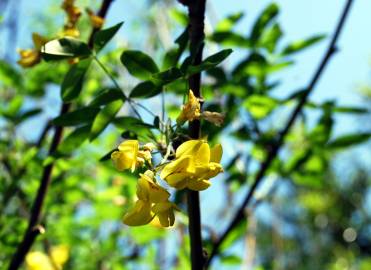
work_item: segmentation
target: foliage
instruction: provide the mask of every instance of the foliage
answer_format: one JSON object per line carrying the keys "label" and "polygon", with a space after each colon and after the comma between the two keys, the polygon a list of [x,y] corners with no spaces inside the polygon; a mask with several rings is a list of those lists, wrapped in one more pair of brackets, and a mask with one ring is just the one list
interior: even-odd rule
{"label": "foliage", "polygon": [[[156,10],[155,18],[145,13],[141,27],[151,29],[156,16],[164,16],[173,26],[169,30],[175,43],[163,50],[158,36],[151,31],[149,49],[139,48],[130,43],[124,47],[118,42],[119,30],[127,25],[122,23],[105,27],[94,35],[92,47],[84,37],[90,32],[91,26],[80,27],[81,37],[54,36],[40,50],[43,61],[30,69],[19,69],[10,61],[0,60],[0,150],[0,268],[6,268],[27,226],[31,208],[45,165],[55,164],[40,224],[45,227],[45,233],[38,237],[31,250],[49,254],[53,246],[68,245],[69,257],[64,269],[189,269],[189,237],[187,231],[188,220],[184,190],[177,187],[168,194],[178,209],[174,227],[163,228],[154,223],[141,227],[128,227],[122,223],[123,216],[134,204],[138,179],[145,169],[141,167],[134,172],[117,172],[109,160],[122,140],[138,140],[143,143],[152,142],[157,148],[152,153],[153,164],[174,162],[176,148],[190,139],[187,132],[188,120],[201,119],[201,133],[211,145],[222,144],[226,152],[221,163],[225,172],[218,176],[203,197],[218,206],[223,201],[218,209],[202,206],[204,246],[210,252],[216,236],[229,221],[243,189],[250,185],[260,162],[264,161],[285,122],[287,113],[307,89],[296,90],[287,97],[275,92],[282,72],[293,65],[296,55],[325,39],[324,35],[317,35],[282,45],[283,31],[279,21],[280,7],[272,2],[256,18],[248,35],[237,31],[237,24],[243,22],[244,14],[240,12],[222,19],[206,37],[205,56],[199,65],[193,64],[187,32],[187,15],[163,1],[148,4],[148,9]],[[308,101],[292,131],[287,136],[287,143],[266,174],[266,181],[273,184],[257,194],[245,222],[236,227],[222,245],[213,269],[236,267],[246,261],[241,246],[257,252],[251,263],[257,269],[341,269],[341,265],[357,269],[368,269],[370,265],[369,211],[366,206],[370,179],[369,172],[359,169],[346,181],[337,175],[332,166],[340,151],[369,141],[370,131],[334,134],[339,114],[348,114],[355,118],[369,113],[368,108],[339,106],[331,100],[320,103]],[[49,100],[60,87],[60,102],[72,104],[70,111],[47,121],[45,107],[38,105]],[[186,117],[194,108],[188,86],[189,77],[201,72],[203,78],[201,99],[194,98],[203,106],[195,118]],[[56,152],[48,153],[55,127],[64,127],[65,134]],[[221,47],[217,53],[209,51],[209,43]],[[172,184],[163,177],[158,183],[167,187]],[[217,197],[218,188],[223,189]]]}

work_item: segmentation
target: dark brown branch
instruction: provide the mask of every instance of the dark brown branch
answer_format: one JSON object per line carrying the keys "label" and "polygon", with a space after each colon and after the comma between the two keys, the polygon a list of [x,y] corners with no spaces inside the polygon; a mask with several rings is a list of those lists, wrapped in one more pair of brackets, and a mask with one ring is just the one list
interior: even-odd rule
{"label": "dark brown branch", "polygon": [[220,246],[227,237],[233,230],[233,229],[243,221],[245,217],[245,209],[252,199],[255,191],[264,177],[270,165],[277,155],[284,142],[285,138],[297,117],[301,112],[311,92],[312,92],[320,78],[332,55],[336,52],[336,43],[350,10],[353,0],[348,0],[345,6],[335,30],[334,34],[324,56],[321,61],[318,67],[300,99],[284,128],[279,134],[278,138],[274,144],[270,148],[266,160],[261,164],[260,168],[255,177],[254,183],[249,190],[243,202],[239,208],[235,216],[225,231],[214,245],[207,263],[206,267],[208,267],[215,256],[218,255]]}
{"label": "dark brown branch", "polygon": [[[203,270],[206,259],[203,253],[201,230],[201,218],[200,207],[199,192],[190,190],[187,190],[187,202],[189,222],[189,228],[191,251],[191,260],[192,270]],[[188,6],[189,25],[188,29],[190,44],[190,49],[192,64],[196,65],[201,63],[204,38],[204,21],[206,0],[193,0],[193,1],[182,2]],[[196,97],[201,97],[201,92],[200,88],[201,80],[201,74],[197,73],[189,77],[189,87],[193,92]],[[190,137],[196,139],[200,138],[201,133],[200,120],[196,120],[189,123],[189,133]]]}
{"label": "dark brown branch", "polygon": [[[23,262],[26,254],[30,249],[36,238],[40,233],[39,226],[40,218],[42,213],[42,209],[50,182],[54,163],[50,163],[50,164],[44,167],[41,179],[39,188],[31,210],[30,218],[28,223],[28,227],[25,233],[22,241],[19,245],[9,265],[8,270],[15,270],[19,268]],[[49,155],[53,154],[57,149],[62,139],[63,131],[63,127],[56,127],[54,135],[49,150]],[[98,15],[104,18],[106,15],[109,7],[114,0],[104,0]],[[72,104],[67,103],[63,103],[61,109],[59,116],[68,112]],[[100,29],[94,28],[90,36],[89,41],[89,45],[92,46],[93,38],[94,34]]]}

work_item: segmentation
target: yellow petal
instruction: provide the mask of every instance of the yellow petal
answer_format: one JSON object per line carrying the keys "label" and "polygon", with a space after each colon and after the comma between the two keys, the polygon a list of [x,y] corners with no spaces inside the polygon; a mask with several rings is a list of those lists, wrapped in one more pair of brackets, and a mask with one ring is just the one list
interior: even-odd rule
{"label": "yellow petal", "polygon": [[173,205],[171,202],[167,201],[168,202],[163,202],[155,204],[152,208],[153,211],[157,216],[160,222],[161,226],[166,227],[172,226],[173,225],[175,220],[174,209]]}
{"label": "yellow petal", "polygon": [[65,36],[74,37],[76,38],[80,36],[80,32],[77,28],[73,27],[69,28],[65,28],[62,35]]}
{"label": "yellow petal", "polygon": [[94,13],[91,9],[87,8],[86,10],[89,16],[90,21],[94,28],[101,28],[103,26],[104,22],[104,18],[101,17],[94,14]]}
{"label": "yellow petal", "polygon": [[153,175],[152,178],[145,173],[146,174],[140,174],[140,179],[138,180],[137,189],[137,195],[140,200],[148,201],[153,203],[164,202],[162,201],[167,201],[170,196],[170,194],[162,187],[153,181]]}
{"label": "yellow petal", "polygon": [[209,143],[203,142],[200,146],[196,153],[195,152],[194,158],[196,165],[205,165],[209,163],[210,159],[210,148],[208,144]]}
{"label": "yellow petal", "polygon": [[153,216],[151,212],[151,203],[140,200],[138,200],[135,205],[133,209],[132,209],[124,216],[123,220],[124,224],[131,226],[139,226],[147,224],[152,220]]}
{"label": "yellow petal", "polygon": [[197,181],[193,180],[189,181],[187,187],[192,190],[199,191],[201,191],[207,189],[211,184],[209,180],[203,179],[204,180],[199,180]]}
{"label": "yellow petal", "polygon": [[221,144],[219,144],[215,145],[212,149],[211,147],[210,154],[210,162],[213,162],[220,163],[223,151],[222,148]]}
{"label": "yellow petal", "polygon": [[135,170],[136,165],[137,161],[137,157],[139,149],[139,142],[136,140],[126,140],[119,145],[118,148],[120,152],[124,153],[124,156],[121,156],[127,161],[125,161],[128,165],[130,162],[130,167],[127,168],[131,168],[132,172]]}
{"label": "yellow petal", "polygon": [[60,245],[58,246],[52,247],[51,250],[50,255],[54,263],[58,266],[62,267],[67,261],[69,257],[69,249],[67,245]]}
{"label": "yellow petal", "polygon": [[17,61],[18,64],[25,68],[31,67],[37,64],[41,61],[41,59],[39,51],[32,49],[28,49],[26,50],[19,50],[19,52],[21,59]]}
{"label": "yellow petal", "polygon": [[177,173],[182,173],[191,174],[195,172],[195,169],[193,160],[191,156],[184,156],[171,162],[164,167],[161,173],[160,177],[164,179],[166,179],[169,175]]}
{"label": "yellow petal", "polygon": [[201,106],[199,100],[194,95],[193,91],[189,89],[189,98],[187,103],[183,105],[183,107],[181,113],[177,119],[177,124],[182,124],[186,121],[192,121],[196,119],[199,119],[201,115]]}
{"label": "yellow petal", "polygon": [[111,158],[113,162],[115,167],[120,171],[132,168],[134,157],[132,153],[128,152],[127,152],[116,151],[111,154]]}
{"label": "yellow petal", "polygon": [[203,140],[190,140],[183,143],[177,148],[176,153],[176,158],[187,155],[191,155],[193,156],[197,154],[197,152],[201,146],[204,142]]}
{"label": "yellow petal", "polygon": [[26,256],[25,260],[26,266],[28,270],[54,270],[53,266],[50,261],[49,257],[45,254],[41,252],[37,251],[33,251],[35,252],[29,252]]}
{"label": "yellow petal", "polygon": [[173,187],[177,189],[184,189],[187,185],[187,183],[190,177],[191,177],[189,173],[176,173],[170,175],[165,179],[168,184]]}
{"label": "yellow petal", "polygon": [[220,173],[223,172],[223,168],[222,167],[219,163],[211,162],[210,162],[208,166],[209,167],[207,172],[202,175],[199,175],[199,178],[205,179],[209,179],[214,177]]}
{"label": "yellow petal", "polygon": [[40,50],[43,45],[48,42],[48,39],[42,36],[37,33],[33,33],[32,35],[32,39],[34,44],[35,49]]}

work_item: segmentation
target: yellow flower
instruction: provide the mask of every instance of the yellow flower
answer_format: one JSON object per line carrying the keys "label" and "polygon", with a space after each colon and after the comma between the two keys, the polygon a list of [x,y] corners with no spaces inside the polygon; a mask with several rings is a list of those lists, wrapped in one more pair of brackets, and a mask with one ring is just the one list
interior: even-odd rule
{"label": "yellow flower", "polygon": [[195,96],[192,90],[189,90],[189,96],[188,101],[187,103],[183,105],[182,110],[180,115],[178,116],[177,121],[178,124],[182,124],[187,121],[192,121],[196,119],[199,119],[201,115],[201,106],[199,101]]}
{"label": "yellow flower", "polygon": [[51,248],[50,255],[52,260],[55,265],[61,268],[67,261],[69,257],[69,247],[66,245],[59,245]]}
{"label": "yellow flower", "polygon": [[175,220],[174,209],[177,209],[177,207],[172,203],[168,201],[164,202],[161,202],[156,204],[152,207],[152,211],[156,214],[160,222],[161,226],[166,227],[173,226]]}
{"label": "yellow flower", "polygon": [[203,119],[212,123],[219,127],[220,126],[223,124],[225,116],[224,115],[217,112],[203,111],[202,114]]}
{"label": "yellow flower", "polygon": [[[154,182],[154,175],[152,171],[147,170],[144,174],[140,174],[140,178],[137,185],[137,195],[138,199],[134,207],[124,216],[123,221],[126,225],[133,226],[138,226],[147,224],[153,219],[156,214],[161,216],[162,220],[165,213],[160,213],[152,212],[152,206],[154,203],[154,207],[158,204],[162,205],[165,203],[171,203],[167,201],[170,195],[163,187]],[[161,224],[171,224],[169,223],[161,222]],[[171,211],[169,207],[168,212]]]}
{"label": "yellow flower", "polygon": [[21,57],[19,61],[17,61],[18,64],[25,68],[31,67],[36,65],[37,64],[41,61],[41,56],[40,52],[41,48],[48,40],[40,35],[36,33],[33,33],[32,36],[34,47],[33,49],[29,49],[23,50],[24,49],[19,50],[20,57]]}
{"label": "yellow flower", "polygon": [[144,145],[142,150],[139,149],[139,142],[136,140],[128,140],[121,143],[118,148],[118,151],[114,151],[111,155],[111,158],[116,168],[120,171],[127,169],[131,169],[132,173],[136,167],[142,166],[146,160],[150,165],[152,157],[151,153],[152,149],[149,144]]}
{"label": "yellow flower", "polygon": [[28,270],[56,270],[56,269],[60,270],[67,261],[69,257],[69,250],[68,246],[64,245],[60,245],[51,248],[50,252],[50,256],[44,253],[39,251],[29,252],[26,256],[25,263],[26,261],[26,266]]}
{"label": "yellow flower", "polygon": [[77,37],[81,34],[80,33],[76,26],[79,18],[81,15],[81,10],[77,7],[74,5],[75,0],[64,0],[63,4],[62,5],[62,9],[66,12],[67,16],[67,21],[64,27],[64,30],[63,35],[66,36]]}
{"label": "yellow flower", "polygon": [[147,224],[152,220],[154,216],[151,212],[151,204],[149,201],[137,200],[135,206],[127,213],[126,214],[123,219],[123,223],[130,226],[139,226]]}
{"label": "yellow flower", "polygon": [[139,142],[136,140],[126,140],[119,145],[118,150],[120,151],[116,151],[111,154],[111,158],[116,168],[120,171],[127,169],[131,169],[132,173],[135,169],[137,164],[137,157],[139,149]]}
{"label": "yellow flower", "polygon": [[33,251],[35,252],[29,252],[26,256],[25,260],[27,269],[30,270],[54,270],[53,266],[49,258],[45,253],[37,251]]}
{"label": "yellow flower", "polygon": [[214,148],[210,149],[208,143],[202,140],[190,140],[180,145],[176,152],[176,159],[165,166],[161,173],[161,177],[167,181],[169,185],[178,189],[188,188],[194,190],[203,190],[210,186],[209,179],[223,171],[220,162],[222,154],[222,148],[220,144],[216,145]]}
{"label": "yellow flower", "polygon": [[87,12],[90,19],[90,21],[93,26],[93,27],[98,29],[102,28],[102,27],[104,23],[104,18],[101,17],[94,14],[94,13],[91,9],[87,8],[86,7],[86,12]]}

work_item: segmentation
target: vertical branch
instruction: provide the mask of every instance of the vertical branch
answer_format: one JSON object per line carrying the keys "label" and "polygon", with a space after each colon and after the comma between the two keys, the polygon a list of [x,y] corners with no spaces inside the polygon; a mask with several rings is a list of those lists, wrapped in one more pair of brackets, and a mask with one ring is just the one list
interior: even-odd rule
{"label": "vertical branch", "polygon": [[214,245],[206,265],[206,269],[209,266],[212,260],[219,252],[220,246],[233,230],[233,229],[243,221],[245,217],[245,209],[253,198],[255,191],[264,178],[265,175],[271,164],[277,156],[279,151],[283,145],[286,137],[295,121],[302,111],[311,93],[317,84],[321,76],[331,57],[333,56],[337,49],[336,44],[341,31],[344,27],[345,21],[349,13],[353,0],[348,0],[342,12],[339,20],[337,24],[332,38],[325,53],[306,88],[306,90],[300,98],[296,106],[283,129],[278,135],[276,142],[270,147],[265,161],[261,165],[256,175],[253,183],[246,195],[244,200],[238,209],[236,214],[227,228]]}
{"label": "vertical branch", "polygon": [[[200,270],[204,268],[205,258],[203,254],[201,230],[201,219],[199,194],[197,191],[187,190],[187,204],[189,220],[189,229],[191,249],[191,260],[192,270]],[[190,45],[191,63],[196,65],[202,62],[202,53],[204,42],[204,21],[206,0],[192,0],[184,1],[179,1],[188,6],[189,27],[188,30]],[[189,77],[189,87],[193,92],[196,97],[201,98],[201,93],[200,87],[201,83],[201,74],[197,73]],[[189,123],[189,133],[190,137],[196,139],[200,138],[201,132],[200,120],[195,120]]]}
{"label": "vertical branch", "polygon": [[[33,203],[29,220],[27,229],[24,235],[22,240],[13,256],[9,265],[8,270],[15,270],[19,268],[23,262],[26,255],[30,249],[34,242],[37,236],[44,231],[43,227],[39,225],[40,219],[42,214],[42,210],[45,199],[50,182],[54,164],[53,162],[48,165],[44,167],[37,194]],[[63,127],[57,126],[49,149],[49,155],[53,154],[57,149],[62,139],[63,131]],[[99,16],[104,18],[106,15],[109,7],[113,0],[104,0],[100,9],[98,13]],[[69,103],[63,103],[61,107],[60,115],[66,114],[70,110],[71,104]],[[89,46],[92,47],[94,34],[100,29],[94,28],[93,29],[89,39]]]}

